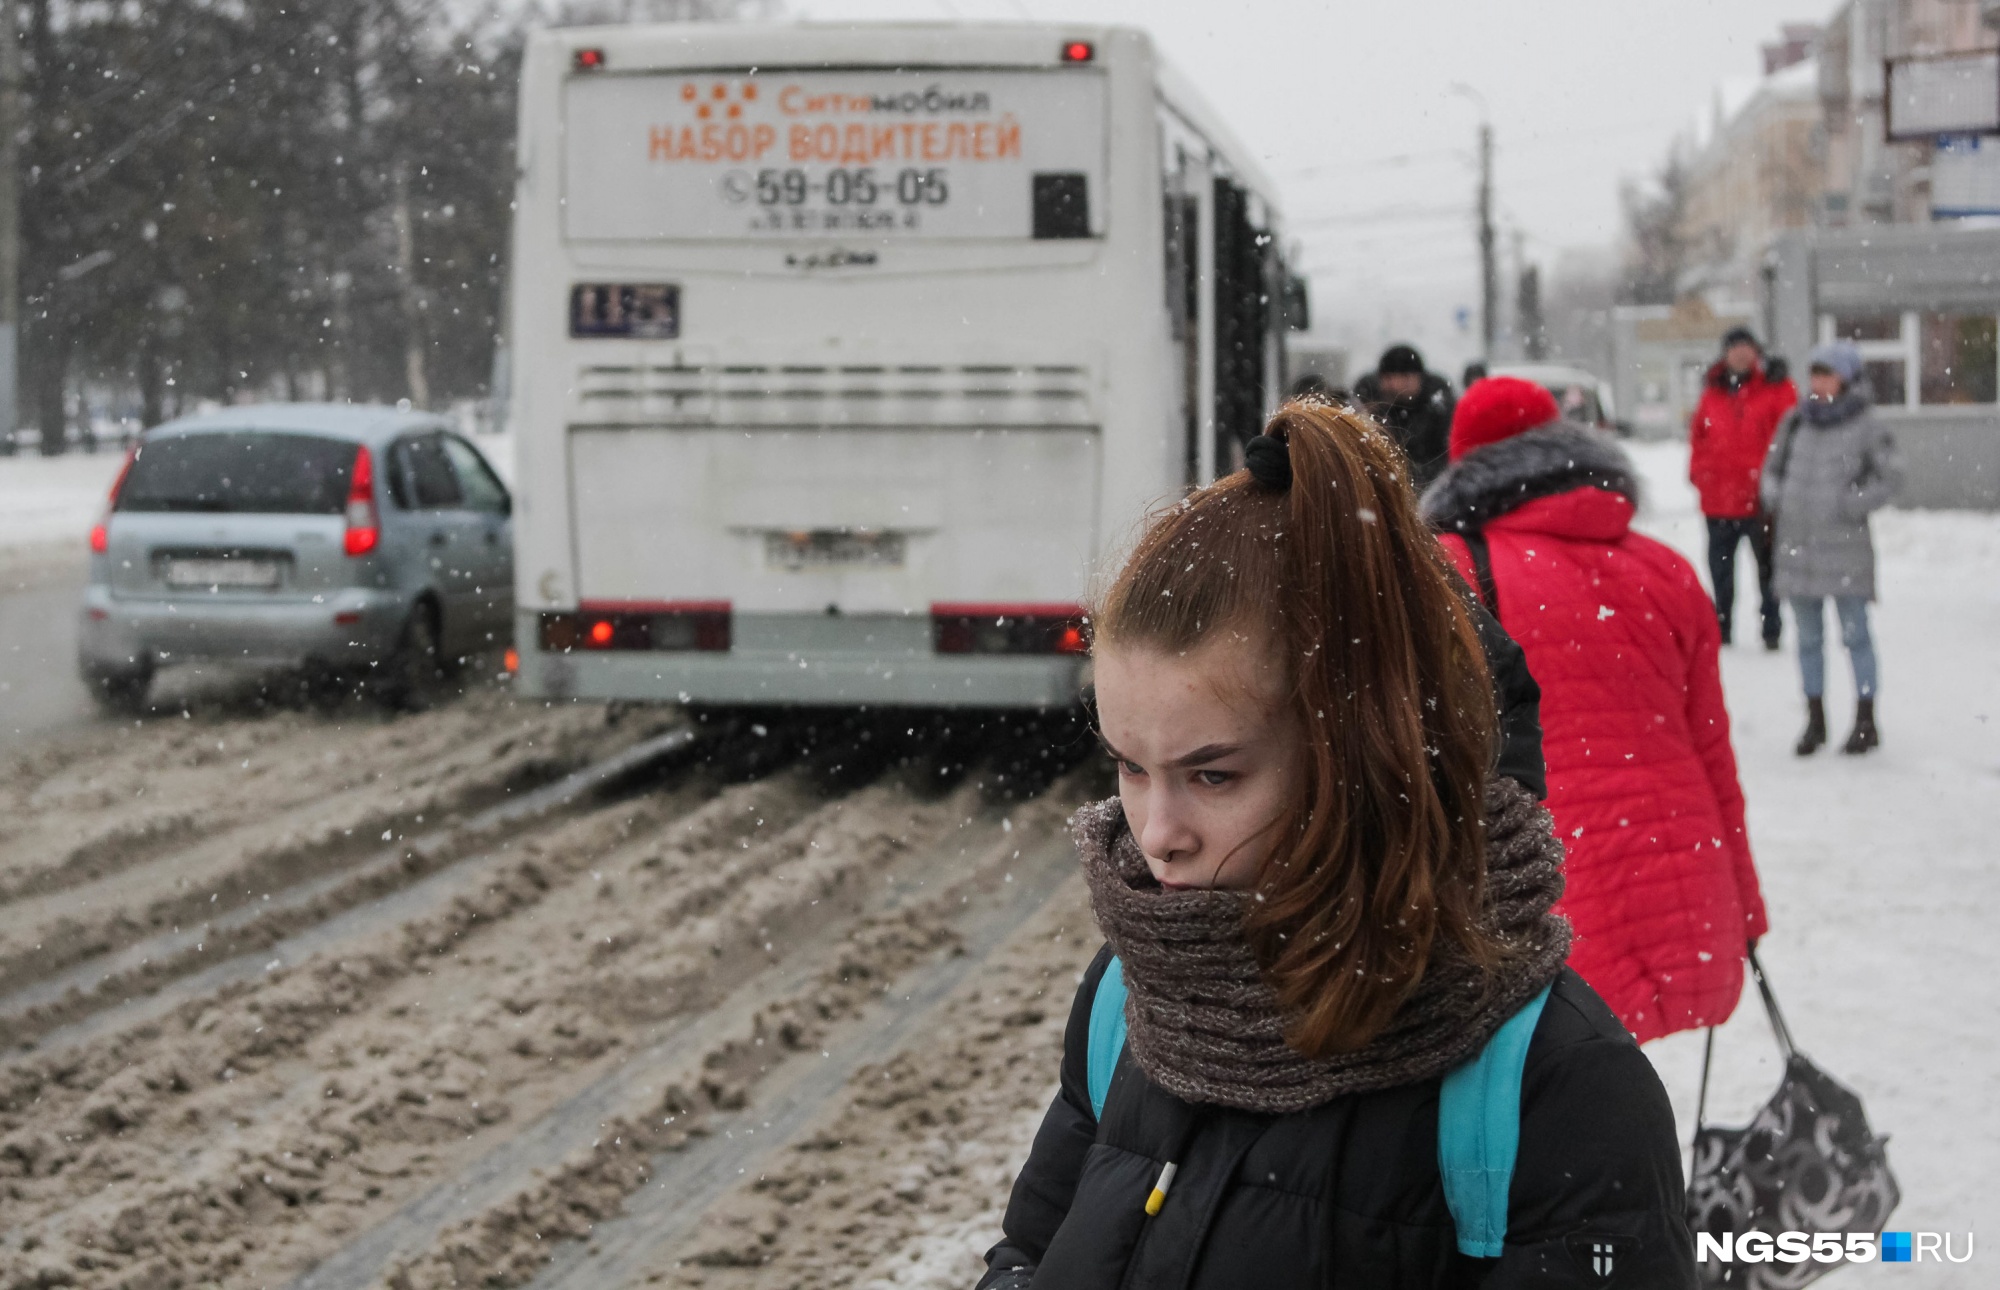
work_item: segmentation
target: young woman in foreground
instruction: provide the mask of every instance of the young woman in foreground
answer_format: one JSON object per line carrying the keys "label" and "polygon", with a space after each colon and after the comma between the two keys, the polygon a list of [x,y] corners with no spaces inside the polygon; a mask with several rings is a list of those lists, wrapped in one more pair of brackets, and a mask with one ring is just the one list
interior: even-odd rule
{"label": "young woman in foreground", "polygon": [[[1652,1068],[1602,1002],[1563,964],[1570,932],[1549,910],[1561,892],[1561,849],[1531,794],[1495,775],[1495,703],[1466,597],[1416,513],[1396,450],[1367,419],[1323,405],[1289,404],[1250,448],[1250,466],[1159,514],[1092,616],[1099,729],[1119,768],[1120,797],[1080,811],[1075,827],[1098,923],[1109,943],[1084,976],[1067,1031],[1060,1088],[1015,1187],[983,1288],[1692,1286],[1694,1275],[1672,1111]],[[1475,1061],[1516,1013],[1518,1101],[1495,1102],[1519,1146],[1488,1211],[1502,1216],[1485,1241],[1455,1225],[1466,1187],[1449,1204],[1439,1158],[1443,1077]],[[1128,991],[1125,1041],[1093,1101],[1094,1006],[1107,972]]]}

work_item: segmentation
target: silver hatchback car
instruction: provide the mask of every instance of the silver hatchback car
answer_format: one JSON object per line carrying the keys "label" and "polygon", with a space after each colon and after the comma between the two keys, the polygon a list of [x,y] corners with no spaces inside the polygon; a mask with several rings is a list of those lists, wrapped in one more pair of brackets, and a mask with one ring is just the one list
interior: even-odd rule
{"label": "silver hatchback car", "polygon": [[513,586],[510,494],[478,451],[434,416],[377,406],[274,404],[238,407],[176,420],[147,432],[117,480],[102,522],[91,532],[91,574],[82,609],[79,667],[95,696],[112,711],[141,708],[157,667],[180,662],[226,661],[305,669],[357,682],[394,706],[423,706],[436,698],[454,667],[469,655],[505,646],[511,635]]}

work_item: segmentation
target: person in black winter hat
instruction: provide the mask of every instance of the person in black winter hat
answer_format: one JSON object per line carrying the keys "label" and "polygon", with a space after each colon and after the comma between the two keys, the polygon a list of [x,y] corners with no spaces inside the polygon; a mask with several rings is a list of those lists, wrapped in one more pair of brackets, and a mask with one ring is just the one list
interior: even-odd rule
{"label": "person in black winter hat", "polygon": [[1444,377],[1428,370],[1420,353],[1411,345],[1398,343],[1384,351],[1374,373],[1362,376],[1355,386],[1355,399],[1394,437],[1411,463],[1412,487],[1419,492],[1444,470],[1455,400],[1450,383]]}

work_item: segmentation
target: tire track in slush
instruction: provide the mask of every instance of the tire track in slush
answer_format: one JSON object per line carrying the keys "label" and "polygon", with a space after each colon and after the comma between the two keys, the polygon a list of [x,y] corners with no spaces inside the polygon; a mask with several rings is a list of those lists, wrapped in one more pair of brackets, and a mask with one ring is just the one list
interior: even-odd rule
{"label": "tire track in slush", "polygon": [[[228,739],[259,766],[247,778],[272,790],[272,799],[255,808],[225,792],[204,796],[189,779],[221,759],[207,747],[207,732],[168,729],[140,742],[152,750],[147,779],[134,785],[134,763],[148,760],[124,748],[108,767],[92,765],[31,811],[16,783],[0,789],[9,818],[10,836],[0,847],[0,881],[11,885],[0,907],[0,991],[11,992],[154,937],[163,928],[200,927],[216,916],[258,904],[258,896],[341,872],[372,854],[375,833],[411,834],[429,812],[442,818],[473,813],[557,778],[585,760],[573,755],[579,734],[569,713],[555,713],[534,732],[488,731],[487,737],[440,742],[483,714],[466,707],[439,724],[417,723],[408,735],[389,727],[360,732],[361,747],[385,755],[368,775],[342,775],[322,760],[292,748],[298,731],[232,730]],[[67,811],[91,821],[80,839],[49,825]],[[122,816],[147,800],[181,802],[163,816],[154,804]],[[54,853],[55,864],[23,864],[24,858]],[[280,769],[282,783],[257,778],[272,767]]]}
{"label": "tire track in slush", "polygon": [[[700,1081],[707,1058],[754,1029],[759,1016],[803,995],[840,962],[854,925],[845,919],[824,924],[779,963],[749,979],[714,1006],[674,1021],[662,1035],[453,1177],[439,1183],[293,1281],[288,1290],[361,1290],[377,1284],[392,1264],[431,1249],[449,1228],[504,1204],[540,1171],[553,1171],[578,1151],[592,1146],[610,1120],[637,1112],[647,1098],[675,1085],[693,1087]],[[895,868],[913,876],[961,868],[968,851],[983,857],[968,879],[990,872],[1008,834],[991,820],[977,840],[954,839],[949,855],[932,849],[904,858]],[[1074,865],[1042,863],[1047,846],[1037,846],[1022,860],[1002,861],[1012,872],[996,884],[1011,897],[1004,906],[1039,905],[1053,885],[1040,881],[1046,869],[1059,882]],[[970,925],[942,963],[927,969],[925,979],[943,968],[954,982],[991,948]],[[917,884],[897,882],[894,895],[877,914],[886,917],[915,903]],[[788,1089],[799,1061],[787,1061],[765,1077]],[[716,1134],[740,1134],[739,1114],[709,1121]],[[845,1043],[817,1062],[847,1072]],[[662,1158],[676,1161],[691,1157],[692,1148]],[[980,904],[984,923],[992,921],[987,902]],[[872,1042],[886,1042],[891,1036],[880,1032]],[[826,1091],[815,1086],[812,1097],[824,1098]]]}
{"label": "tire track in slush", "polygon": [[759,1086],[755,1106],[710,1120],[707,1133],[680,1150],[654,1157],[650,1183],[626,1199],[623,1215],[594,1225],[589,1242],[565,1242],[553,1252],[548,1267],[529,1284],[535,1290],[597,1290],[638,1282],[660,1265],[661,1256],[692,1232],[707,1211],[775,1152],[799,1139],[864,1066],[897,1052],[971,974],[982,968],[1005,939],[1044,906],[1075,871],[1073,846],[1061,831],[1023,856],[996,899],[970,905],[957,925],[960,940],[940,958],[915,971],[840,1032],[819,1054],[797,1054],[769,1072]]}
{"label": "tire track in slush", "polygon": [[[429,917],[391,920],[281,973],[191,1000],[174,1014],[189,1040],[215,1035],[201,1055],[161,1035],[167,1025],[138,1025],[76,1050],[27,1058],[28,1064],[0,1070],[10,1105],[0,1163],[26,1162],[20,1208],[0,1207],[0,1269],[18,1255],[51,1284],[161,1284],[202,1268],[204,1281],[242,1282],[244,1254],[312,1238],[310,1228],[267,1223],[252,1237],[237,1239],[272,1203],[351,1206],[358,1185],[402,1176],[349,1160],[397,1141],[395,1134],[349,1142],[429,1102],[447,1075],[431,1065],[459,1050],[422,1046],[422,1028],[403,1036],[418,1044],[359,1052],[350,1037],[308,1067],[304,1083],[292,1078],[235,1099],[221,1094],[239,1067],[251,1074],[297,1057],[328,1021],[402,1017],[408,1005],[384,1008],[382,991],[420,982],[463,957],[437,958],[480,923],[480,934],[569,890],[563,878],[583,871],[608,846],[629,847],[631,820],[647,814],[642,801],[611,803],[502,840],[502,862],[446,895]],[[745,835],[735,819],[769,815],[748,785],[707,798],[690,816],[675,808],[648,818],[647,828],[715,816],[692,836],[691,863],[721,847],[733,858]],[[574,1016],[557,993],[527,1000],[520,1013],[555,1004],[537,1034],[536,1060],[593,1062],[605,1046],[563,1026]],[[295,1147],[320,1164],[323,1141],[362,1173],[304,1195],[287,1180]],[[456,1126],[439,1139],[419,1117],[416,1162],[472,1124],[448,1105],[454,1094],[444,1087],[440,1119]],[[326,1124],[296,1111],[326,1104],[321,1097],[337,1097],[352,1113]],[[654,843],[651,856],[629,856],[631,872],[647,871],[661,849]],[[506,1120],[510,1085],[501,1087],[497,1119]],[[561,848],[561,860],[543,861],[545,845]],[[274,1283],[269,1273],[248,1272],[254,1283]]]}
{"label": "tire track in slush", "polygon": [[[53,1051],[163,1016],[179,1005],[288,964],[296,964],[344,940],[396,922],[424,916],[452,899],[484,866],[469,861],[449,863],[412,883],[406,880],[489,833],[530,822],[571,805],[600,788],[660,762],[690,754],[699,736],[684,726],[655,736],[533,792],[489,808],[461,824],[382,850],[362,863],[292,888],[268,900],[220,915],[201,927],[164,933],[0,997],[0,1038],[11,1038],[31,1028],[36,1014],[58,1008],[74,990],[85,1007],[122,981],[170,980],[174,984],[117,1002],[106,1000],[88,1016],[50,1030],[35,1042],[40,1051]],[[241,953],[198,970],[207,940],[254,933],[255,926],[318,913],[323,902],[346,908],[268,947]],[[388,885],[392,893],[372,900],[364,898]],[[363,896],[362,904],[341,896]]]}

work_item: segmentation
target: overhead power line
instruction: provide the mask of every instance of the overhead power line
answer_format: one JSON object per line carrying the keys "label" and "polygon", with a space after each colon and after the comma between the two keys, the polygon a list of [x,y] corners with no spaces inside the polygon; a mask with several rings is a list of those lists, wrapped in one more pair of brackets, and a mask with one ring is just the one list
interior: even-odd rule
{"label": "overhead power line", "polygon": [[1339,212],[1288,221],[1287,231],[1296,232],[1306,229],[1350,226],[1371,223],[1447,218],[1470,218],[1474,212],[1463,205],[1429,205],[1405,204],[1354,212]]}

